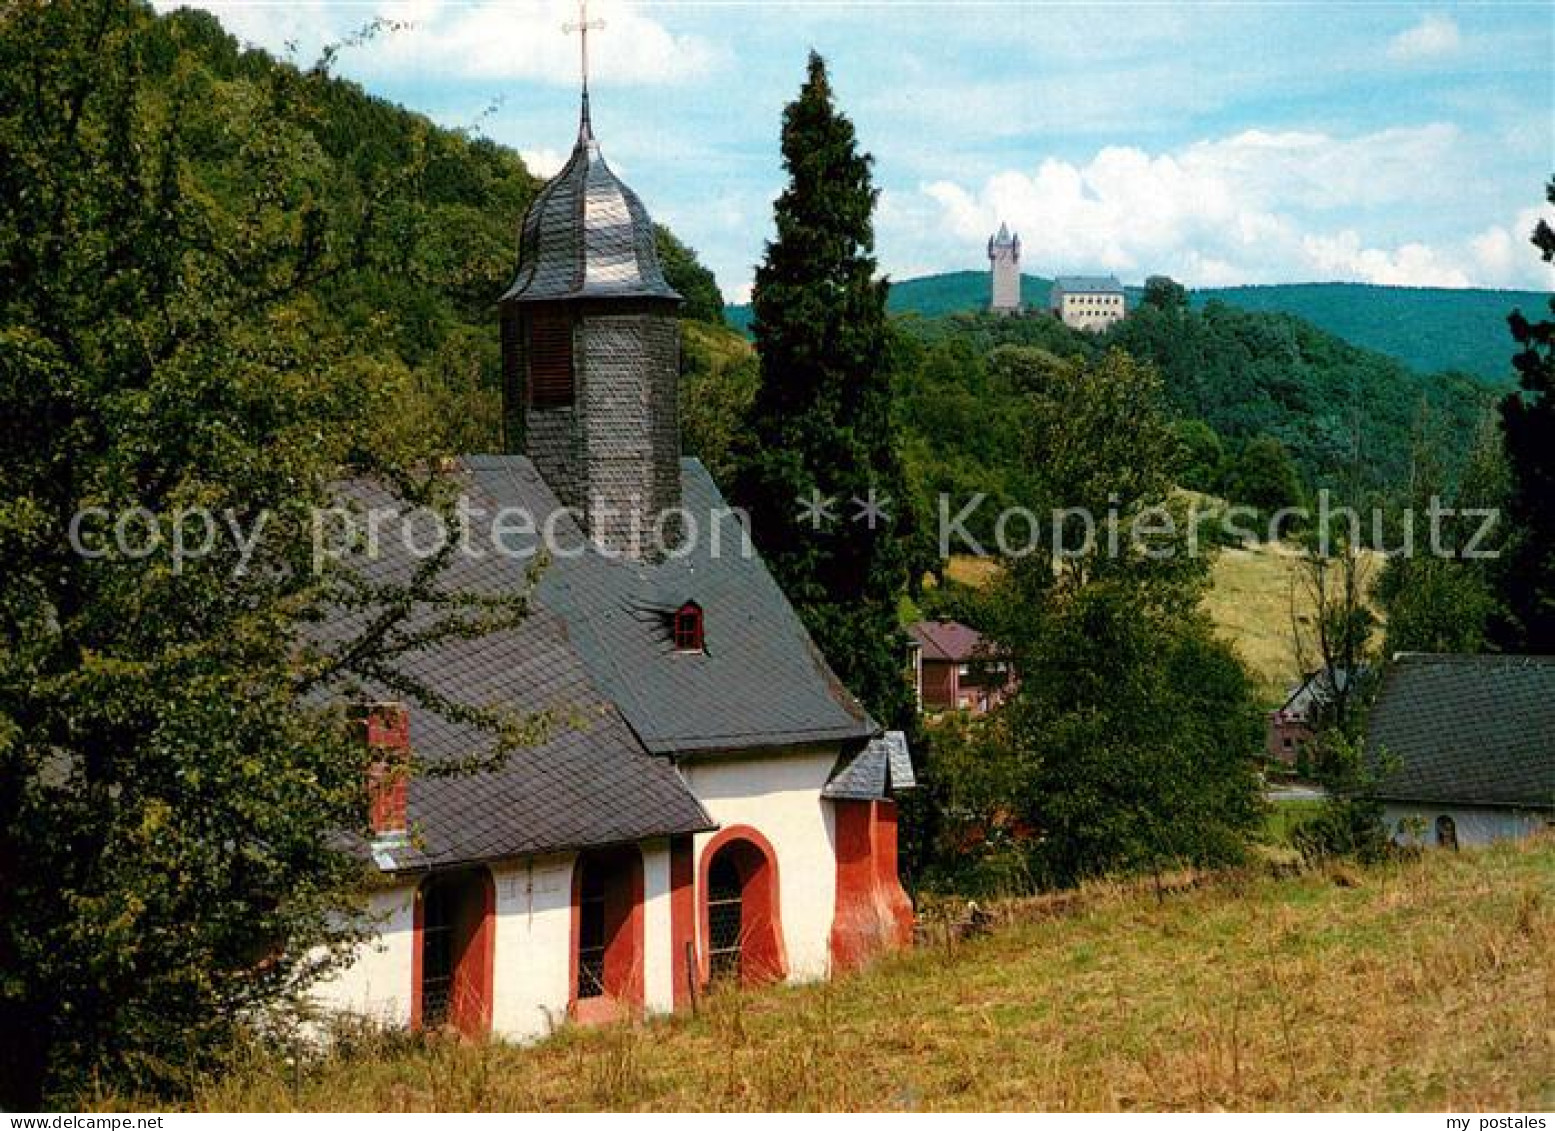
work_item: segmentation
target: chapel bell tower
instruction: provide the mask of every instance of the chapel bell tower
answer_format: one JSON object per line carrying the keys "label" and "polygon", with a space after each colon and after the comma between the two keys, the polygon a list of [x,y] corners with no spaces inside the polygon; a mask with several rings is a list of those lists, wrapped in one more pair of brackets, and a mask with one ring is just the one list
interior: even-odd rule
{"label": "chapel bell tower", "polygon": [[587,32],[593,27],[585,17],[569,29],[583,32],[584,74],[578,138],[567,165],[539,191],[522,221],[516,278],[500,299],[505,445],[507,452],[527,455],[562,503],[582,513],[589,538],[607,550],[636,557],[660,545],[661,516],[681,507],[678,405],[680,295],[666,282],[657,258],[653,224],[639,198],[607,167],[592,129],[587,82]]}

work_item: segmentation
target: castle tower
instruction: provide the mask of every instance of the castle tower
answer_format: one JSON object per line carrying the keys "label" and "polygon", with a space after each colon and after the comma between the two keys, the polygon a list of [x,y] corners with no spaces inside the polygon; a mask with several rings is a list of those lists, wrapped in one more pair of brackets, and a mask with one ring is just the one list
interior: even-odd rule
{"label": "castle tower", "polygon": [[1003,222],[997,234],[989,239],[988,255],[991,265],[991,296],[989,309],[994,313],[1013,314],[1021,310],[1020,240],[1018,235],[1011,235]]}
{"label": "castle tower", "polygon": [[589,537],[604,549],[637,557],[660,546],[656,525],[666,511],[678,511],[681,500],[677,406],[680,295],[667,284],[657,259],[652,221],[638,197],[609,170],[593,134],[585,83],[577,142],[567,164],[537,195],[521,223],[517,277],[500,299],[506,451],[527,455],[563,504],[582,513]]}

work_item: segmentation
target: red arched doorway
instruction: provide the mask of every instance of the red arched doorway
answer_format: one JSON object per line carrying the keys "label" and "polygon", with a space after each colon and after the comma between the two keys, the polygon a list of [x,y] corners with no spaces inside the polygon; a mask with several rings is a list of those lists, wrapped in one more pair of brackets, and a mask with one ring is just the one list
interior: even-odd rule
{"label": "red arched doorway", "polygon": [[733,826],[720,831],[702,851],[700,873],[700,914],[703,945],[701,961],[703,979],[731,977],[746,985],[782,979],[786,973],[786,956],[782,934],[777,857],[770,844],[759,832],[748,826]]}
{"label": "red arched doorway", "polygon": [[412,1003],[411,1027],[430,1029],[451,1027],[470,1037],[488,1033],[491,1021],[495,925],[494,921],[495,887],[488,868],[429,875],[416,891],[413,920]]}
{"label": "red arched doorway", "polygon": [[629,846],[580,853],[574,866],[572,900],[571,1012],[574,1019],[584,1022],[606,1021],[644,1008],[643,860],[637,847]]}

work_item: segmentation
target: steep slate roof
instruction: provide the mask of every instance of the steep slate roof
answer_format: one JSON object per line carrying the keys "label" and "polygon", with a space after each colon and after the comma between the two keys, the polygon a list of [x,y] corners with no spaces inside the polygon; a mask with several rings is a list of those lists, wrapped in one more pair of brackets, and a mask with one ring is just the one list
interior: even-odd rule
{"label": "steep slate roof", "polygon": [[[683,506],[700,527],[686,554],[656,563],[607,556],[589,544],[569,517],[558,526],[558,538],[578,552],[556,555],[539,582],[538,601],[566,622],[571,640],[591,677],[619,708],[648,750],[661,754],[685,754],[867,740],[879,729],[836,678],[808,636],[800,620],[755,552],[744,553],[744,531],[698,460],[682,460]],[[561,506],[526,456],[480,456],[462,460],[477,485],[499,505],[544,518]],[[669,617],[689,600],[703,609],[705,652],[680,654],[674,647]],[[506,542],[516,554],[533,546],[533,537],[510,533]]]}
{"label": "steep slate roof", "polygon": [[1451,804],[1555,808],[1555,657],[1403,654],[1388,671],[1369,719],[1368,747],[1392,755],[1403,763],[1374,793],[1381,799]]}
{"label": "steep slate roof", "polygon": [[987,657],[984,638],[972,628],[955,621],[919,621],[909,627],[908,632],[920,645],[925,658],[955,662],[965,662]]}
{"label": "steep slate roof", "polygon": [[889,731],[871,740],[856,756],[840,765],[822,791],[822,796],[833,800],[888,800],[895,791],[914,788],[916,784],[905,735],[902,731]]}
{"label": "steep slate roof", "polygon": [[521,225],[517,276],[500,301],[532,302],[599,297],[678,300],[682,297],[665,281],[656,255],[653,225],[639,197],[609,170],[592,131],[585,92],[577,141],[567,165],[538,192]]}
{"label": "steep slate roof", "polygon": [[[444,777],[418,776],[409,781],[407,807],[412,836],[406,845],[376,848],[374,857],[384,870],[411,870],[702,831],[715,827],[673,766],[649,753],[589,676],[562,617],[538,607],[518,627],[465,640],[451,639],[397,661],[398,670],[454,702],[521,713],[552,712],[556,721],[542,742],[513,751],[498,770]],[[490,733],[413,704],[409,714],[412,749],[430,762],[488,755],[495,749]],[[522,590],[524,565],[490,552],[482,559],[455,553],[440,581],[447,591],[491,595]],[[385,536],[377,562],[353,561],[370,581],[388,583],[407,580],[414,564],[398,536]],[[370,482],[342,484],[341,494],[365,506],[388,505],[391,496]],[[324,640],[348,638],[363,626],[367,612],[334,617],[320,629]],[[460,473],[472,504],[495,510],[467,474]],[[371,683],[359,691],[368,699],[397,700],[404,696]],[[413,623],[425,623],[429,615],[420,612]]]}
{"label": "steep slate roof", "polygon": [[[398,660],[399,670],[454,702],[527,714],[550,711],[555,722],[539,744],[515,750],[498,770],[444,777],[414,776],[407,790],[411,843],[375,847],[375,858],[385,870],[410,870],[703,831],[715,827],[667,756],[829,744],[843,748],[838,768],[823,797],[877,799],[914,784],[905,740],[899,733],[883,734],[832,673],[759,557],[745,553],[744,531],[698,460],[682,460],[684,507],[701,527],[689,553],[654,564],[605,554],[590,544],[525,456],[465,456],[452,471],[476,524],[468,538],[480,555],[454,554],[440,583],[447,591],[488,595],[521,591],[539,539],[533,533],[556,514],[554,555],[542,571],[530,613],[518,627],[465,640],[451,639]],[[411,705],[411,748],[429,762],[479,756],[494,749],[490,734],[422,706]],[[379,560],[352,560],[370,582],[404,582],[415,565],[393,524],[384,528]],[[670,617],[690,599],[703,609],[706,648],[702,654],[674,650]],[[339,494],[363,507],[389,505],[391,495],[371,482],[342,484]],[[320,629],[324,639],[348,639],[366,623],[366,611],[336,615]],[[402,700],[392,688],[369,685],[349,692],[370,700]],[[709,516],[719,519],[717,541],[708,534]]]}
{"label": "steep slate roof", "polygon": [[1059,276],[1054,279],[1053,290],[1071,294],[1095,293],[1118,294],[1124,293],[1124,289],[1118,278],[1111,276]]}
{"label": "steep slate roof", "polygon": [[[1350,680],[1349,672],[1341,668],[1333,670],[1331,677],[1329,669],[1319,669],[1309,674],[1292,691],[1283,705],[1276,713],[1299,719],[1306,719],[1315,707],[1326,706],[1332,699],[1335,689],[1344,689]],[[1365,677],[1370,670],[1368,666],[1363,665],[1358,668],[1358,675]]]}

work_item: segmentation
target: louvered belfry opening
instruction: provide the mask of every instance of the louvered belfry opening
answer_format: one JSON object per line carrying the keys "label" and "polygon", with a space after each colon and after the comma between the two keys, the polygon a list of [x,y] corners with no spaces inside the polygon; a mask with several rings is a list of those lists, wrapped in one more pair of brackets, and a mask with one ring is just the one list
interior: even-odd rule
{"label": "louvered belfry opening", "polygon": [[573,319],[568,312],[556,310],[537,310],[529,321],[529,336],[527,385],[530,407],[538,409],[567,408],[573,407],[575,392],[573,346]]}
{"label": "louvered belfry opening", "polygon": [[561,503],[582,515],[591,540],[616,552],[639,557],[658,549],[659,516],[678,510],[681,501],[678,428],[679,294],[665,281],[657,256],[653,223],[638,197],[608,169],[584,108],[577,142],[567,165],[539,191],[521,223],[517,275],[501,301],[505,440],[510,453],[528,455]]}

